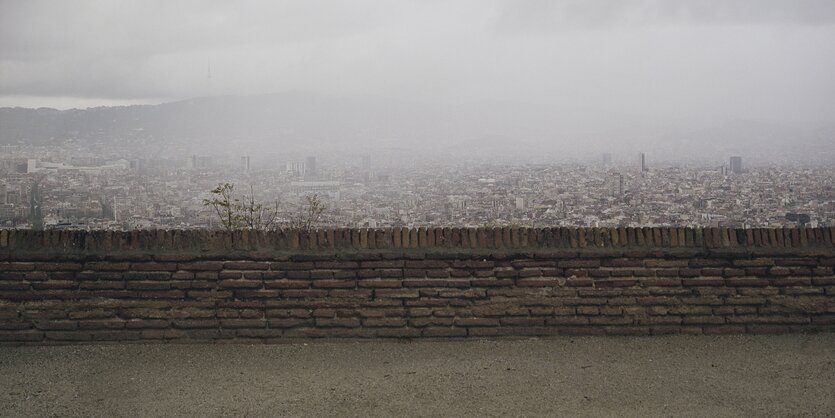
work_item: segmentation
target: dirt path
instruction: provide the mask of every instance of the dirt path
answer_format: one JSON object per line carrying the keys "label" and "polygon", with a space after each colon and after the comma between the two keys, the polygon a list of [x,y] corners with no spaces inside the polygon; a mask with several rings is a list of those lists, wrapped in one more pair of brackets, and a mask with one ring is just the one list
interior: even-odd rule
{"label": "dirt path", "polygon": [[835,415],[835,334],[816,335],[564,338],[520,340],[481,340],[438,342],[313,342],[305,344],[261,346],[233,345],[117,345],[46,347],[0,347],[0,416],[405,416],[668,416]]}

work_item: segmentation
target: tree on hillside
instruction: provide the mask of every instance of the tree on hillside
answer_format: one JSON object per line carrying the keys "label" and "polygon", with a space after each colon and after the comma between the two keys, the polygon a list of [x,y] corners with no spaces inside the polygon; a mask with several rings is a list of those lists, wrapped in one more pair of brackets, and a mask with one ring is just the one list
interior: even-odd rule
{"label": "tree on hillside", "polygon": [[317,194],[305,196],[306,204],[302,206],[296,216],[293,217],[290,221],[290,227],[298,229],[311,230],[316,228],[327,208]]}
{"label": "tree on hillside", "polygon": [[269,229],[274,228],[278,214],[278,205],[277,200],[272,207],[255,201],[253,188],[250,186],[250,194],[240,199],[236,197],[234,184],[228,183],[222,183],[209,192],[213,195],[208,199],[203,200],[204,206],[211,206],[218,217],[222,226],[227,230],[253,229],[254,230]]}
{"label": "tree on hillside", "polygon": [[261,203],[257,203],[254,198],[254,192],[252,186],[250,186],[250,194],[244,197],[243,203],[239,207],[240,214],[244,228],[257,230],[274,228],[278,214],[278,203],[276,200],[271,208]]}

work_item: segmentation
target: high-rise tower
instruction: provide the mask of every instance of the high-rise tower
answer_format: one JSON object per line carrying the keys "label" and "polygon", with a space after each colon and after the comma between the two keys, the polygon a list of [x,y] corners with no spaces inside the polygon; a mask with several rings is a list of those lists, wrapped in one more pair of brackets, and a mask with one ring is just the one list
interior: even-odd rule
{"label": "high-rise tower", "polygon": [[742,157],[738,156],[731,156],[730,159],[730,171],[735,174],[741,174],[743,170],[742,167]]}
{"label": "high-rise tower", "polygon": [[305,171],[305,177],[310,179],[314,179],[318,178],[318,172],[316,162],[316,156],[309,156],[306,158]]}

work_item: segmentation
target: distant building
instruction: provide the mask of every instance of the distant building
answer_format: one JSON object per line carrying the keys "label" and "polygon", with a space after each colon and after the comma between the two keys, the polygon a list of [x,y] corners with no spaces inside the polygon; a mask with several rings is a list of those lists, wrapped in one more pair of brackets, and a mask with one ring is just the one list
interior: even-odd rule
{"label": "distant building", "polygon": [[307,167],[304,162],[295,161],[286,163],[285,167],[288,174],[296,176],[305,176]]}
{"label": "distant building", "polygon": [[602,164],[605,165],[610,165],[612,162],[612,154],[610,153],[603,153],[602,156]]}
{"label": "distant building", "polygon": [[306,164],[305,177],[311,179],[317,179],[318,175],[316,160],[316,156],[309,156],[306,160]]}
{"label": "distant building", "polygon": [[524,197],[516,197],[515,201],[515,205],[517,210],[524,210],[525,208],[525,201]]}
{"label": "distant building", "polygon": [[740,174],[743,172],[742,163],[742,157],[738,156],[731,156],[730,159],[730,171],[735,174]]}
{"label": "distant building", "polygon": [[197,162],[196,167],[199,168],[209,168],[213,166],[213,161],[212,157],[206,156],[201,156],[197,157]]}
{"label": "distant building", "polygon": [[213,162],[212,157],[208,156],[204,156],[192,155],[187,162],[187,168],[191,169],[208,168],[213,167]]}
{"label": "distant building", "polygon": [[250,157],[248,156],[242,156],[241,159],[241,169],[247,172],[251,171],[250,170]]}
{"label": "distant building", "polygon": [[644,154],[643,152],[639,154],[640,160],[640,164],[641,172],[645,172],[648,171],[647,164],[646,166],[646,161],[645,152]]}
{"label": "distant building", "polygon": [[624,192],[624,179],[623,174],[619,174],[618,177],[619,177],[618,190],[618,194],[619,196],[623,196]]}
{"label": "distant building", "polygon": [[336,181],[295,181],[290,183],[290,192],[301,195],[315,194],[326,195],[335,200],[339,200],[341,195],[340,192],[340,183]]}
{"label": "distant building", "polygon": [[145,160],[141,159],[133,159],[129,161],[129,166],[130,170],[139,172],[143,172],[145,168]]}

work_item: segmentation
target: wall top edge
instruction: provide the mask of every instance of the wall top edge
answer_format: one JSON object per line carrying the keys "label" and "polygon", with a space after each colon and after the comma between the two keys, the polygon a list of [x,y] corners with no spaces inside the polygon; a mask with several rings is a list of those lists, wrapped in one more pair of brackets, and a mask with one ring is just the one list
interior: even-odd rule
{"label": "wall top edge", "polygon": [[722,250],[731,252],[820,250],[828,254],[835,246],[835,227],[799,228],[756,228],[752,229],[672,227],[568,228],[533,228],[507,227],[503,228],[414,228],[293,230],[287,229],[270,231],[162,230],[106,231],[56,230],[41,231],[14,229],[0,230],[0,253],[30,252],[83,253],[123,252],[212,254],[233,253],[378,252],[394,251],[417,252],[486,252],[497,253],[509,251],[568,251],[587,252],[662,249],[666,251]]}

